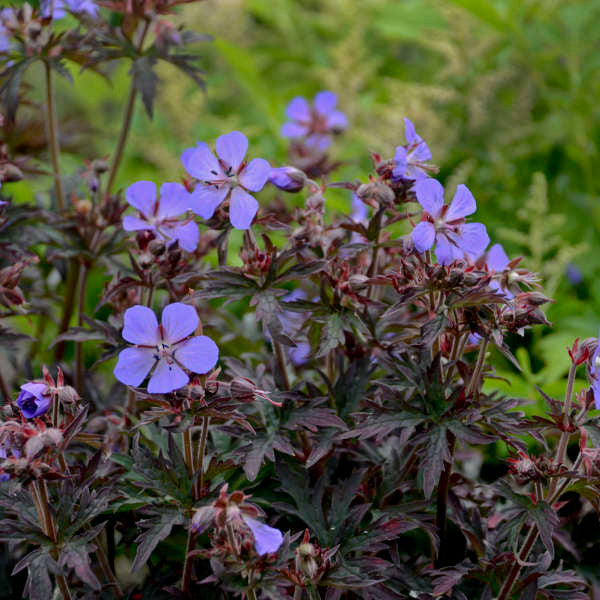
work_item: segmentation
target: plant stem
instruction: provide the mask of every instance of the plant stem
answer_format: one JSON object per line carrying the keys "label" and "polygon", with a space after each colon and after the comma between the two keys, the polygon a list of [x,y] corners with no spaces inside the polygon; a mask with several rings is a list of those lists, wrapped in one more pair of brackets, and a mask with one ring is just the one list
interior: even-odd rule
{"label": "plant stem", "polygon": [[184,453],[185,461],[188,468],[188,474],[191,480],[194,473],[194,466],[192,448],[192,436],[191,431],[189,428],[183,432]]}
{"label": "plant stem", "polygon": [[[79,274],[80,265],[77,260],[72,259],[69,264],[64,297],[63,312],[58,334],[62,334],[68,329],[73,312],[75,301],[75,295]],[[66,342],[63,341],[56,345],[55,358],[57,362],[63,358],[66,346]]]}
{"label": "plant stem", "polygon": [[195,541],[195,533],[190,526],[188,534],[185,559],[182,580],[182,592],[187,595],[189,595],[191,584],[191,580],[193,560],[194,557],[189,555],[193,548]]}
{"label": "plant stem", "polygon": [[[118,171],[122,158],[124,150],[130,130],[137,92],[134,78],[131,82],[123,120],[112,164],[109,173],[106,186],[106,195],[109,195]],[[142,50],[146,35],[149,29],[150,21],[146,20],[138,45],[138,54]]]}
{"label": "plant stem", "polygon": [[[78,326],[82,327],[83,321],[83,317],[85,310],[86,288],[89,270],[87,265],[84,265],[80,270],[78,288]],[[84,395],[83,384],[83,342],[76,342],[76,363],[75,386],[78,393],[83,396]]]}
{"label": "plant stem", "polygon": [[273,339],[273,347],[282,377],[285,391],[289,391],[291,389],[284,353],[281,344],[277,340]]}
{"label": "plant stem", "polygon": [[[497,600],[507,600],[518,577],[521,568],[519,562],[515,562],[512,566],[498,596]],[[519,552],[519,558],[522,562],[526,560],[538,536],[537,526],[533,525],[527,536],[520,553]]]}
{"label": "plant stem", "polygon": [[450,451],[450,461],[444,461],[444,467],[437,490],[436,513],[436,525],[440,542],[439,551],[435,559],[434,564],[435,568],[439,568],[444,566],[448,566],[448,559],[451,554],[451,549],[446,538],[447,510],[448,495],[450,483],[456,439],[454,434],[448,430],[446,435]]}
{"label": "plant stem", "polygon": [[485,360],[485,357],[489,343],[487,339],[482,339],[476,364],[472,374],[471,379],[464,394],[468,396],[478,389],[480,377],[482,372]]}
{"label": "plant stem", "polygon": [[60,166],[59,161],[60,153],[54,96],[52,76],[50,66],[48,62],[44,62],[46,87],[46,102],[47,112],[48,140],[52,163],[56,195],[59,211],[64,214],[65,208],[65,202],[60,172]]}
{"label": "plant stem", "polygon": [[301,600],[303,593],[303,589],[301,586],[297,585],[296,585],[294,589],[294,593],[293,600]]}
{"label": "plant stem", "polygon": [[114,588],[114,594],[116,598],[120,599],[123,595],[120,585],[110,566],[107,556],[105,552],[99,536],[98,536],[95,541],[97,555],[103,572],[105,577]]}
{"label": "plant stem", "polygon": [[1,392],[5,402],[10,402],[11,398],[10,392],[1,372],[0,373],[0,390]]}
{"label": "plant stem", "polygon": [[201,435],[197,450],[195,465],[195,470],[200,472],[196,482],[196,499],[200,498],[201,496],[204,485],[204,460],[209,429],[210,417],[203,417]]}

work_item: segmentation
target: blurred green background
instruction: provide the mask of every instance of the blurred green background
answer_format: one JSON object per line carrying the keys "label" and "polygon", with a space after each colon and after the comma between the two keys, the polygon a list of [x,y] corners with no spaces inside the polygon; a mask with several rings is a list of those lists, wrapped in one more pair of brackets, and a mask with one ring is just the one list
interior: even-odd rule
{"label": "blurred green background", "polygon": [[[541,328],[524,339],[518,354],[524,369],[510,388],[512,394],[535,397],[534,385],[542,385],[549,394],[559,394],[569,362],[565,348],[576,337],[595,337],[600,322],[599,191],[600,0],[312,0],[208,0],[182,7],[175,18],[187,28],[214,36],[213,42],[198,46],[206,72],[207,90],[205,94],[182,74],[163,64],[158,71],[162,80],[152,122],[139,102],[118,183],[123,187],[139,179],[174,180],[185,174],[178,158],[183,150],[201,140],[211,142],[222,133],[238,128],[251,139],[250,155],[266,157],[273,165],[286,164],[286,142],[278,135],[287,102],[296,94],[311,97],[322,88],[335,91],[351,125],[331,150],[335,158],[344,161],[337,178],[367,178],[370,169],[369,150],[391,157],[397,145],[404,143],[403,117],[408,116],[429,145],[449,193],[462,181],[472,190],[479,204],[477,218],[486,224],[493,243],[502,242],[510,256],[523,256],[525,266],[542,274],[545,292],[557,300],[547,312],[554,329]],[[59,84],[59,113],[85,115],[93,129],[85,141],[88,159],[112,153],[128,88],[127,66],[123,65],[112,73],[112,86],[90,72],[76,77],[75,85]],[[348,209],[350,198],[333,192],[327,206],[333,211]],[[12,186],[22,199],[43,186],[40,181]],[[66,155],[63,160],[66,171],[82,167],[80,160]],[[505,374],[499,358],[499,375]]]}

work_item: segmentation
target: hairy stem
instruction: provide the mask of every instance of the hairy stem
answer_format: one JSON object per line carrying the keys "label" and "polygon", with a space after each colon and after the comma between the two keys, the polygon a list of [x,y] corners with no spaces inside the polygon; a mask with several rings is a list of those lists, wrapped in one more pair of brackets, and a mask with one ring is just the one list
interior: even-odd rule
{"label": "hairy stem", "polygon": [[[75,295],[79,274],[80,264],[76,259],[72,259],[69,263],[65,291],[63,306],[63,312],[58,333],[59,335],[65,332],[69,326],[75,304]],[[66,342],[62,341],[56,345],[55,358],[57,362],[63,358],[66,346]]]}
{"label": "hairy stem", "polygon": [[[85,309],[86,289],[89,271],[87,265],[84,265],[81,269],[79,274],[78,293],[78,326],[83,326],[83,316],[85,313]],[[83,342],[76,342],[76,362],[75,387],[78,393],[83,396],[84,395],[83,382]]]}
{"label": "hairy stem", "polygon": [[303,589],[301,586],[297,585],[296,585],[294,589],[294,593],[293,600],[301,600],[303,593]]}
{"label": "hairy stem", "polygon": [[435,568],[440,568],[453,563],[448,559],[453,553],[446,536],[448,495],[452,470],[456,438],[454,433],[447,431],[447,439],[450,450],[450,461],[444,461],[444,466],[437,491],[436,514],[436,525],[440,542],[439,551],[435,559],[434,564]]}
{"label": "hairy stem", "polygon": [[282,376],[285,390],[288,391],[291,389],[286,363],[285,357],[283,349],[281,345],[277,340],[273,339],[273,348],[275,352],[276,359]]}
{"label": "hairy stem", "polygon": [[183,436],[184,452],[185,462],[188,469],[188,474],[191,480],[194,473],[194,466],[192,448],[192,436],[191,431],[189,428],[183,432]]}
{"label": "hairy stem", "polygon": [[191,582],[193,559],[194,557],[189,555],[193,548],[195,541],[196,535],[190,526],[188,534],[185,559],[182,580],[182,592],[187,595],[189,595],[191,586]]}
{"label": "hairy stem", "polygon": [[478,389],[481,375],[485,361],[485,357],[489,343],[487,339],[482,339],[476,364],[469,383],[465,392],[467,396],[473,393]]}
{"label": "hairy stem", "polygon": [[[520,566],[519,562],[515,561],[499,593],[497,600],[507,600],[510,596],[512,590],[520,572]],[[522,562],[526,560],[538,536],[538,530],[536,526],[532,526],[524,542],[522,549],[519,554],[519,558]]]}
{"label": "hairy stem", "polygon": [[96,552],[101,568],[107,581],[114,587],[114,594],[117,599],[123,598],[123,593],[119,583],[111,567],[107,556],[99,536],[95,540]]}
{"label": "hairy stem", "polygon": [[2,394],[3,398],[5,402],[10,402],[11,398],[10,392],[6,383],[2,375],[2,373],[0,370],[0,390]]}
{"label": "hairy stem", "polygon": [[44,62],[45,73],[46,91],[47,124],[48,130],[48,141],[52,164],[56,195],[59,210],[62,214],[65,210],[65,202],[61,179],[59,159],[60,153],[54,94],[51,68],[48,62]]}
{"label": "hairy stem", "polygon": [[[135,101],[137,94],[137,90],[134,79],[132,79],[122,124],[112,164],[111,165],[106,186],[106,195],[110,194],[113,185],[120,165],[130,129],[135,105]],[[146,21],[138,45],[138,52],[141,52],[150,23],[150,21]]]}
{"label": "hairy stem", "polygon": [[209,429],[210,417],[207,416],[202,418],[202,427],[200,440],[197,449],[195,464],[195,470],[200,472],[196,481],[196,499],[200,498],[204,487],[204,459],[205,455]]}

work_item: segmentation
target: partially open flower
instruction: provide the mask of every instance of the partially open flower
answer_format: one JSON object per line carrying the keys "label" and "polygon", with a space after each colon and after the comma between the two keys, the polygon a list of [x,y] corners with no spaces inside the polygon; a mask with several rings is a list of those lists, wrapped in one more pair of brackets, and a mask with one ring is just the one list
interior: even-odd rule
{"label": "partially open flower", "polygon": [[49,409],[51,402],[51,396],[48,390],[48,386],[44,383],[31,382],[21,386],[21,391],[17,399],[17,403],[23,415],[28,419],[34,418],[43,414]]}

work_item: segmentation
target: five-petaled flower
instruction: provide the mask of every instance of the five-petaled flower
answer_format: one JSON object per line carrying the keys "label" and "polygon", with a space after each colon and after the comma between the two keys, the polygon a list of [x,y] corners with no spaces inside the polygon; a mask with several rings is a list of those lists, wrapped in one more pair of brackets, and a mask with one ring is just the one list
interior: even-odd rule
{"label": "five-petaled flower", "polygon": [[168,393],[188,384],[189,378],[184,369],[200,374],[208,373],[217,363],[219,352],[218,347],[212,339],[204,335],[191,337],[200,322],[195,307],[181,303],[173,303],[166,306],[162,313],[161,325],[158,324],[155,314],[150,308],[138,305],[130,308],[125,312],[124,319],[123,338],[136,346],[121,351],[114,373],[117,379],[126,385],[139,386],[150,372],[152,372],[147,388],[149,393]]}
{"label": "five-petaled flower", "polygon": [[21,391],[17,399],[17,403],[24,417],[28,419],[40,416],[49,409],[51,402],[51,396],[48,392],[48,385],[44,383],[30,382],[21,386]]}
{"label": "five-petaled flower", "polygon": [[189,174],[198,179],[199,183],[192,194],[192,210],[204,219],[210,219],[219,205],[229,198],[229,219],[234,228],[244,230],[249,228],[258,210],[258,202],[249,192],[258,192],[263,188],[268,179],[271,168],[268,162],[261,158],[256,158],[248,162],[244,161],[248,146],[248,140],[242,133],[235,131],[216,138],[217,159],[213,154],[208,145],[200,141],[196,147],[185,150],[181,157],[182,163]]}
{"label": "five-petaled flower", "polygon": [[140,217],[127,216],[123,218],[123,228],[127,231],[150,230],[166,241],[170,245],[177,241],[182,249],[192,253],[196,248],[199,240],[199,231],[196,223],[188,220],[181,221],[178,217],[187,212],[191,204],[191,198],[189,192],[179,183],[165,183],[161,186],[159,199],[157,196],[156,183],[149,181],[139,181],[128,187],[126,191],[126,201],[140,212]]}
{"label": "five-petaled flower", "polygon": [[312,107],[304,97],[296,97],[291,100],[286,109],[286,115],[290,120],[281,127],[281,135],[292,139],[305,138],[304,143],[308,146],[323,151],[331,144],[333,134],[339,133],[346,129],[348,125],[347,117],[343,112],[336,110],[337,100],[337,95],[330,91],[322,91],[316,94]]}
{"label": "five-petaled flower", "polygon": [[428,177],[427,170],[431,170],[431,166],[427,163],[433,158],[429,148],[426,143],[416,132],[413,123],[408,119],[404,117],[405,129],[406,145],[397,147],[394,159],[393,177],[396,179],[404,179],[417,180]]}
{"label": "five-petaled flower", "polygon": [[479,223],[465,223],[465,217],[475,212],[476,208],[475,199],[467,187],[461,184],[457,188],[454,198],[449,206],[444,204],[444,191],[442,186],[437,180],[430,178],[418,180],[415,184],[415,190],[418,201],[424,209],[422,220],[413,230],[412,237],[415,248],[420,252],[424,252],[436,245],[435,251],[438,262],[443,265],[448,265],[457,259],[463,259],[465,254],[475,256],[481,254],[488,244],[489,239],[485,226]]}

